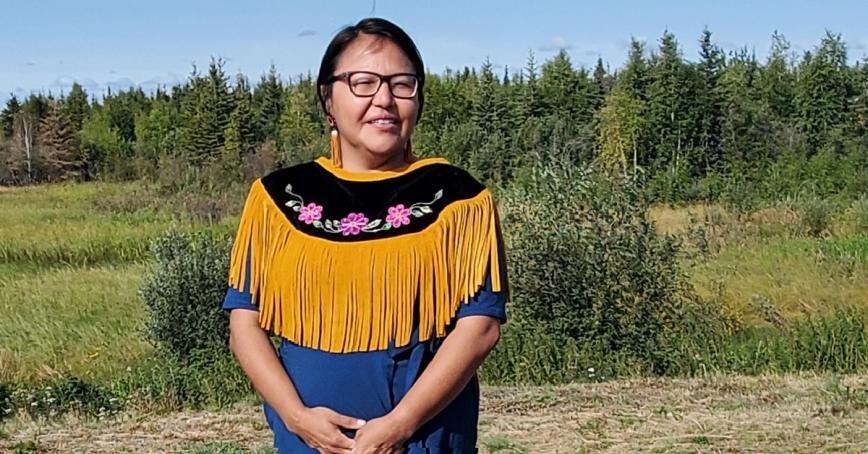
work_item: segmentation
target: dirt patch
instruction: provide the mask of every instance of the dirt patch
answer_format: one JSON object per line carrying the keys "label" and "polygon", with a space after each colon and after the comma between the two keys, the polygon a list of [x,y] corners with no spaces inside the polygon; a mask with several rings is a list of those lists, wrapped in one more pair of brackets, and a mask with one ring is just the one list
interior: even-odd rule
{"label": "dirt patch", "polygon": [[[703,379],[640,379],[581,385],[533,387],[484,387],[479,430],[479,452],[515,453],[638,452],[868,452],[868,375],[853,375],[838,379],[827,376],[800,376],[718,377]],[[162,415],[128,415],[108,421],[86,422],[69,419],[60,423],[44,424],[31,421],[15,421],[4,428],[11,438],[0,443],[8,449],[15,443],[32,440],[41,452],[183,452],[193,447],[219,442],[242,448],[259,450],[269,446],[271,436],[258,405],[247,404],[220,411],[201,411]]]}

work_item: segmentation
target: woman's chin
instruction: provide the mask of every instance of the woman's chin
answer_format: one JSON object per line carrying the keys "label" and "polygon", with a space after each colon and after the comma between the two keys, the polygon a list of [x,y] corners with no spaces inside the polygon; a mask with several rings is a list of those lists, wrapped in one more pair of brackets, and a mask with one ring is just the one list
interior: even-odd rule
{"label": "woman's chin", "polygon": [[391,142],[389,143],[376,143],[366,144],[367,150],[372,154],[376,156],[383,157],[388,157],[403,151],[403,147],[400,142]]}

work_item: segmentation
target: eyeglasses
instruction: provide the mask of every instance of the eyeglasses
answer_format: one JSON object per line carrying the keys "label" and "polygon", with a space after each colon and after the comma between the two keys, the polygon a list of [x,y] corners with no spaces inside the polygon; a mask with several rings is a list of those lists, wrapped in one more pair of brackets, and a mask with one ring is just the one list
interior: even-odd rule
{"label": "eyeglasses", "polygon": [[383,75],[371,72],[361,71],[351,71],[332,76],[328,79],[329,83],[339,80],[346,81],[350,90],[355,96],[364,97],[372,97],[378,92],[383,82],[387,83],[391,93],[395,98],[406,99],[412,98],[416,95],[418,87],[418,78],[415,74],[407,73],[400,73],[389,75]]}

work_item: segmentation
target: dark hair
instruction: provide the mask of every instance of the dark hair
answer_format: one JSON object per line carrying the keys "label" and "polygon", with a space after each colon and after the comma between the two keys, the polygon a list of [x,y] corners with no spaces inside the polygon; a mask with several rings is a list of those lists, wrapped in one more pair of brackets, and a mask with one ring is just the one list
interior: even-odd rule
{"label": "dark hair", "polygon": [[404,52],[411,63],[418,79],[418,89],[417,93],[419,105],[417,116],[417,122],[421,117],[424,101],[424,84],[425,78],[424,65],[420,54],[414,42],[405,31],[395,24],[382,18],[367,18],[360,21],[355,26],[348,26],[339,31],[329,44],[322,59],[317,80],[317,94],[324,112],[328,114],[325,104],[325,98],[331,95],[331,84],[329,80],[336,68],[338,59],[345,49],[362,34],[374,35],[391,40]]}

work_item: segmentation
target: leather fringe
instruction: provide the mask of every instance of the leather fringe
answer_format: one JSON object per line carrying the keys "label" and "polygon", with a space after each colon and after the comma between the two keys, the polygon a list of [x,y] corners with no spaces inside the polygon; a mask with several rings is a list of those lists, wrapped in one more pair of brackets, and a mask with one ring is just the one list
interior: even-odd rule
{"label": "leather fringe", "polygon": [[433,335],[442,337],[461,304],[477,293],[483,285],[489,266],[493,291],[501,291],[502,271],[498,260],[497,213],[491,193],[486,189],[473,198],[455,202],[444,208],[434,223],[421,231],[388,238],[354,242],[335,242],[309,235],[296,229],[270,197],[258,179],[251,187],[231,253],[229,284],[239,290],[245,289],[248,267],[253,301],[259,304],[260,326],[299,345],[331,352],[354,352],[386,349],[393,340],[397,348],[408,344],[413,330],[414,302],[419,299],[419,341],[426,341]]}

